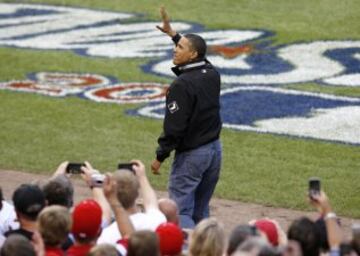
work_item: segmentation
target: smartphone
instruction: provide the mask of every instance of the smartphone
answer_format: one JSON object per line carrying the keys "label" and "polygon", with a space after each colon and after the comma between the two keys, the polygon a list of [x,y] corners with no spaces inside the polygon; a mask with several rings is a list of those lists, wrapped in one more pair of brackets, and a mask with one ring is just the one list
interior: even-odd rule
{"label": "smartphone", "polygon": [[311,199],[313,195],[317,195],[320,194],[321,187],[321,183],[319,178],[315,177],[313,177],[309,179],[309,195]]}
{"label": "smartphone", "polygon": [[127,170],[132,172],[135,173],[133,167],[134,163],[119,163],[117,169],[120,170]]}
{"label": "smartphone", "polygon": [[66,173],[77,174],[83,173],[82,172],[81,167],[86,165],[83,163],[69,163],[66,168]]}

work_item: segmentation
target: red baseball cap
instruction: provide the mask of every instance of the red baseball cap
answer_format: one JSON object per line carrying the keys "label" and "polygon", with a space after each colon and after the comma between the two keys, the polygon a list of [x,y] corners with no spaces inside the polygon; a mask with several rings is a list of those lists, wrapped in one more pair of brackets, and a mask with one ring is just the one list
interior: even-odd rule
{"label": "red baseball cap", "polygon": [[72,231],[73,235],[77,238],[95,238],[98,234],[101,227],[102,217],[102,211],[100,205],[96,201],[91,199],[81,201],[79,204],[77,204],[72,214],[73,222],[72,227]]}
{"label": "red baseball cap", "polygon": [[258,219],[260,220],[256,220],[255,225],[256,226],[258,230],[262,231],[266,235],[269,242],[274,246],[278,246],[279,242],[278,232],[276,226],[271,220],[267,219]]}
{"label": "red baseball cap", "polygon": [[162,256],[169,255],[176,255],[180,253],[181,253],[182,249],[183,242],[184,240],[182,231],[180,227],[173,223],[167,222],[161,224],[157,227],[156,232],[159,238],[160,247],[160,251]]}

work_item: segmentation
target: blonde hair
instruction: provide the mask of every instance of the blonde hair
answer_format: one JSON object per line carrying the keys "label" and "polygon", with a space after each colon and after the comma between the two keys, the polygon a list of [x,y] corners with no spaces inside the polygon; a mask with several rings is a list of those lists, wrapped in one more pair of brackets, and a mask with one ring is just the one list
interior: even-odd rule
{"label": "blonde hair", "polygon": [[138,198],[139,194],[139,188],[140,186],[137,178],[131,171],[123,171],[125,170],[119,171],[119,170],[114,173],[113,177],[115,178],[117,185],[117,197],[125,209],[127,209],[135,205],[135,200]]}
{"label": "blonde hair", "polygon": [[45,245],[52,246],[58,246],[62,244],[65,240],[67,236],[71,229],[72,221],[71,216],[67,208],[58,205],[49,206],[44,208],[40,213],[37,220],[38,229],[44,241]]}
{"label": "blonde hair", "polygon": [[100,244],[91,248],[91,249],[88,254],[88,256],[117,256],[119,255],[116,248],[113,245],[109,244]]}
{"label": "blonde hair", "polygon": [[129,238],[127,254],[129,256],[160,256],[159,239],[155,232],[148,230],[142,230],[134,232]]}
{"label": "blonde hair", "polygon": [[224,228],[222,224],[218,222],[215,218],[209,218],[203,220],[197,224],[190,238],[189,250],[190,256],[220,256],[224,254],[226,242],[225,244],[225,237]]}

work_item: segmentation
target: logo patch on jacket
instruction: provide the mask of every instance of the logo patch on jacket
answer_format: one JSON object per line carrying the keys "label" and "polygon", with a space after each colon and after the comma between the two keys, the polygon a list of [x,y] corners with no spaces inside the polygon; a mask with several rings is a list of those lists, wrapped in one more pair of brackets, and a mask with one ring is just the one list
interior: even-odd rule
{"label": "logo patch on jacket", "polygon": [[179,110],[179,108],[176,101],[172,101],[174,102],[169,103],[167,106],[171,114],[172,113],[173,113]]}

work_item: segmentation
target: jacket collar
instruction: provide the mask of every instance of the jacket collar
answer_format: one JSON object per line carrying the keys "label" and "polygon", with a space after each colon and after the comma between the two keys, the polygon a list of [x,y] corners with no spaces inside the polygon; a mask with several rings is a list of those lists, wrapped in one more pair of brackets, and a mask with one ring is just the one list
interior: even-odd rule
{"label": "jacket collar", "polygon": [[179,66],[174,66],[176,67],[171,68],[174,74],[178,76],[183,73],[190,70],[197,69],[206,65],[209,64],[209,61],[206,59],[202,60],[199,61],[195,62],[194,62]]}

